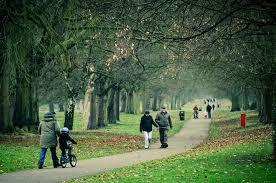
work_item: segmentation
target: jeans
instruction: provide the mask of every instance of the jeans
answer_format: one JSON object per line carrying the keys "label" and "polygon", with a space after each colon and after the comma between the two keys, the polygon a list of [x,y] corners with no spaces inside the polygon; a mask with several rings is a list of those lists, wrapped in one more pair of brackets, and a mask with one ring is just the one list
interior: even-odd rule
{"label": "jeans", "polygon": [[[58,166],[59,162],[58,164],[58,158],[56,154],[56,147],[52,147],[50,148],[52,160],[53,161],[53,165],[54,167]],[[46,158],[46,153],[48,148],[41,148],[40,152],[40,156],[38,161],[38,165],[41,166],[44,164],[45,156]]]}
{"label": "jeans", "polygon": [[212,111],[208,112],[208,118],[211,118],[211,112]]}
{"label": "jeans", "polygon": [[[72,148],[70,146],[68,149],[68,156],[70,157],[72,154]],[[62,153],[62,156],[65,157],[66,157],[66,149],[61,149]]]}

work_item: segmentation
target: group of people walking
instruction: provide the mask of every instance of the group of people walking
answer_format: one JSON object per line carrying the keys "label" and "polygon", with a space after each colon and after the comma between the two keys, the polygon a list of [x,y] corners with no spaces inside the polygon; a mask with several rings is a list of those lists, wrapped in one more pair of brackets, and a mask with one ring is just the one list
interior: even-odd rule
{"label": "group of people walking", "polygon": [[[49,112],[44,115],[44,120],[40,124],[38,129],[40,136],[40,153],[38,163],[38,168],[42,170],[43,166],[47,149],[50,148],[54,168],[60,166],[59,160],[56,153],[56,148],[58,143],[58,136],[59,138],[59,143],[62,154],[62,156],[66,156],[66,149],[68,149],[68,156],[70,157],[72,154],[72,148],[69,144],[71,143],[76,144],[77,142],[70,137],[68,128],[65,127],[60,130],[59,126],[56,120],[54,113]],[[149,111],[145,111],[143,116],[141,117],[140,126],[140,133],[144,132],[145,145],[145,149],[149,149],[152,138],[152,126],[158,127],[159,131],[159,136],[161,145],[160,148],[168,148],[168,130],[172,128],[172,122],[171,117],[166,108],[167,107],[162,107],[160,111],[157,114],[155,120],[154,120]],[[208,118],[211,118],[211,110],[215,108],[207,104],[206,110],[208,113]],[[193,108],[194,112],[194,118],[198,118],[198,109],[197,105]]]}
{"label": "group of people walking", "polygon": [[[211,118],[212,110],[214,111],[215,109],[215,104],[210,105],[209,103],[209,99],[206,107],[206,111],[204,113],[204,117],[206,118],[208,118],[206,117]],[[196,104],[193,109],[193,113],[194,119],[197,119],[198,117],[198,113],[199,109]],[[205,100],[204,99],[204,104],[206,104]],[[214,98],[213,100],[215,100]]]}
{"label": "group of people walking", "polygon": [[167,111],[165,107],[162,107],[160,112],[158,112],[154,121],[149,111],[145,111],[144,115],[141,117],[140,126],[140,130],[141,134],[142,132],[144,133],[145,141],[145,149],[148,149],[150,146],[151,141],[152,137],[152,126],[154,126],[158,128],[159,130],[159,134],[161,146],[160,148],[167,148],[168,146],[167,139],[168,141],[168,132],[169,128],[172,129],[172,123],[170,115]]}

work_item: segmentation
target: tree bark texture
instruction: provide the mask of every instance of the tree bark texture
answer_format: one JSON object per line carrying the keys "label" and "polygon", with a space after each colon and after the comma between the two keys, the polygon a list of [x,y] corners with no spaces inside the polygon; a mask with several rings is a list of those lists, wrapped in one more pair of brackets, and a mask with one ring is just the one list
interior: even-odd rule
{"label": "tree bark texture", "polygon": [[106,100],[105,95],[99,95],[97,96],[98,106],[98,127],[101,128],[105,126],[107,126],[106,119]]}
{"label": "tree bark texture", "polygon": [[49,103],[49,112],[55,112],[54,106],[54,102],[53,97],[51,97]]}
{"label": "tree bark texture", "polygon": [[67,99],[65,112],[65,116],[64,127],[66,127],[70,130],[74,129],[73,128],[74,117],[75,103],[74,99],[70,97],[70,98]]}
{"label": "tree bark texture", "polygon": [[88,118],[87,129],[96,129],[98,127],[97,120],[97,110],[96,99],[96,95],[94,90],[93,90],[90,92],[89,101],[90,99],[89,106],[90,104]]}
{"label": "tree bark texture", "polygon": [[126,112],[126,105],[127,101],[126,103],[127,96],[126,98],[126,92],[122,91],[124,92],[121,92],[121,105],[122,103],[121,108],[121,112]]}
{"label": "tree bark texture", "polygon": [[9,77],[10,69],[9,61],[8,59],[4,57],[4,49],[2,46],[2,44],[0,44],[0,62],[3,64],[0,64],[0,117],[1,115],[0,124],[0,131],[4,131],[4,132],[8,131],[9,132],[13,131],[13,124],[10,115],[10,104],[9,91],[10,75]]}
{"label": "tree bark texture", "polygon": [[107,112],[108,122],[112,124],[115,124],[117,120],[116,118],[115,103],[115,97],[116,89],[117,88],[113,87],[110,92],[110,94],[108,104]]}
{"label": "tree bark texture", "polygon": [[119,121],[120,121],[120,89],[118,86],[116,89],[114,103],[115,101],[115,112],[116,120]]}
{"label": "tree bark texture", "polygon": [[127,92],[126,107],[126,113],[133,114],[134,114],[134,106],[133,95],[133,91],[129,91]]}

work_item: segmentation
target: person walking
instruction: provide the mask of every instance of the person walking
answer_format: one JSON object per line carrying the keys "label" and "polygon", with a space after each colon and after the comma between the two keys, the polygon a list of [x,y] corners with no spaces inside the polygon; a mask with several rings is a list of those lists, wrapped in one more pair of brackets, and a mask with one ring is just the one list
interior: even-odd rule
{"label": "person walking", "polygon": [[144,132],[145,148],[146,149],[148,149],[150,145],[152,137],[152,125],[155,125],[153,126],[158,127],[157,123],[153,120],[152,116],[151,116],[149,111],[145,111],[144,115],[141,117],[140,126],[140,131],[141,133]]}
{"label": "person walking", "polygon": [[215,104],[213,104],[212,106],[213,112],[215,108]]}
{"label": "person walking", "polygon": [[193,112],[194,116],[194,119],[198,118],[198,110],[199,110],[196,104],[194,108],[193,107],[194,114]]}
{"label": "person walking", "polygon": [[40,135],[40,154],[38,162],[38,168],[42,170],[46,154],[48,148],[50,148],[53,163],[53,167],[56,168],[59,166],[58,158],[56,154],[57,138],[57,137],[60,133],[60,129],[53,113],[49,112],[47,112],[44,116],[44,120],[39,124],[38,131]]}
{"label": "person walking", "polygon": [[170,115],[167,111],[165,107],[162,107],[160,112],[158,114],[157,112],[156,118],[155,120],[159,127],[159,131],[161,147],[159,148],[167,148],[168,146],[167,142],[168,138],[168,135],[167,135],[169,127],[172,129],[172,123]]}
{"label": "person walking", "polygon": [[208,104],[206,108],[206,110],[208,114],[208,118],[211,118],[211,113],[212,107]]}

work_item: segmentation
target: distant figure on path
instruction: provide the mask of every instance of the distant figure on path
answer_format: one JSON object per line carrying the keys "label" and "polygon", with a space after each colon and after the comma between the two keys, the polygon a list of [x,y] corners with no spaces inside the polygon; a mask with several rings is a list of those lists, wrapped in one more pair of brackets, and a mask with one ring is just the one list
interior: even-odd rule
{"label": "distant figure on path", "polygon": [[167,111],[165,107],[162,107],[160,112],[156,115],[156,119],[155,120],[159,127],[159,131],[161,146],[160,148],[167,148],[168,146],[167,141],[168,137],[167,132],[168,134],[168,128],[170,127],[172,130],[172,123],[170,115]]}
{"label": "distant figure on path", "polygon": [[143,130],[144,133],[145,143],[145,149],[148,149],[150,145],[152,137],[152,125],[155,125],[153,126],[158,127],[157,123],[153,120],[152,116],[151,116],[149,111],[145,111],[144,115],[141,117],[140,126],[140,130],[141,134]]}
{"label": "distant figure on path", "polygon": [[40,148],[41,146],[40,154],[38,162],[38,168],[42,170],[45,158],[47,149],[50,148],[53,164],[54,168],[57,168],[59,165],[58,159],[56,153],[57,140],[57,136],[60,134],[60,130],[57,122],[55,118],[55,115],[50,112],[49,112],[44,115],[44,120],[39,124],[38,131],[40,135]]}
{"label": "distant figure on path", "polygon": [[193,107],[194,115],[194,119],[198,118],[198,110],[199,110],[196,104],[194,108]]}
{"label": "distant figure on path", "polygon": [[206,110],[208,114],[208,118],[211,118],[211,113],[212,107],[208,104],[206,108]]}
{"label": "distant figure on path", "polygon": [[212,106],[213,112],[215,108],[215,104],[213,104]]}

